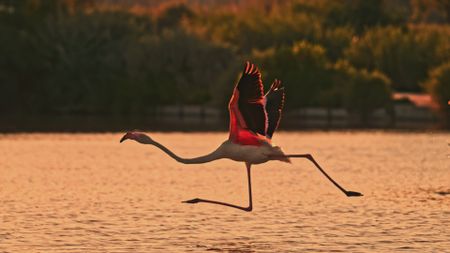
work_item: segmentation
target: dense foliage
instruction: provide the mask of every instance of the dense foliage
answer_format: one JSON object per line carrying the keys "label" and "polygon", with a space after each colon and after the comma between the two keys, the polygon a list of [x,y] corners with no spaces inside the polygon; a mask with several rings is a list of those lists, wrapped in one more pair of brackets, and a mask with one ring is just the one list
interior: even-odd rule
{"label": "dense foliage", "polygon": [[[213,7],[184,4],[169,4],[139,8],[113,5],[104,0],[100,6],[93,1],[71,0],[23,0],[0,4],[0,80],[0,113],[5,114],[29,115],[34,114],[114,114],[151,113],[156,107],[166,104],[190,104],[216,106],[225,104],[244,61],[248,59],[260,63],[266,87],[276,78],[282,79],[289,92],[287,110],[305,107],[345,108],[365,121],[376,108],[388,108],[392,91],[432,92],[439,101],[449,99],[440,97],[441,90],[448,91],[448,62],[450,58],[450,32],[448,15],[440,5],[445,1],[432,1],[435,12],[420,9],[421,1],[373,1],[358,0],[318,1],[268,1],[259,5],[245,5],[227,4]],[[434,13],[432,17],[421,12]]]}
{"label": "dense foliage", "polygon": [[430,71],[430,77],[424,84],[425,88],[430,92],[437,102],[441,110],[444,121],[450,127],[450,62],[448,62]]}

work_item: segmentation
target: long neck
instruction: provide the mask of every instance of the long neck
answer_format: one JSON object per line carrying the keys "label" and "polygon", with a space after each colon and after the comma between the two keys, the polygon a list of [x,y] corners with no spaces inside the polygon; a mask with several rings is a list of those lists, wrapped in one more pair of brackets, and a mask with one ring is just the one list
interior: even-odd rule
{"label": "long neck", "polygon": [[174,159],[179,162],[181,163],[188,164],[195,164],[206,163],[215,160],[223,158],[221,154],[220,148],[216,150],[211,153],[206,155],[193,158],[184,158],[180,157],[161,144],[155,141],[151,141],[153,142],[146,143],[144,144],[149,144],[153,145],[157,147]]}

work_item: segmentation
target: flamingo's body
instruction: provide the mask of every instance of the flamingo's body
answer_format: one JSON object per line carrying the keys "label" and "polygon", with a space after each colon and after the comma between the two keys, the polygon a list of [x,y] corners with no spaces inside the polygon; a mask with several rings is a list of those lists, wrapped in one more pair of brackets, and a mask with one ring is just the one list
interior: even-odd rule
{"label": "flamingo's body", "polygon": [[243,145],[238,143],[234,143],[232,140],[227,140],[218,148],[218,152],[222,153],[222,158],[227,158],[235,161],[242,162],[246,162],[250,164],[259,164],[267,162],[272,160],[290,161],[285,156],[280,147],[276,146],[272,146],[269,142],[262,142],[257,145]]}
{"label": "flamingo's body", "polygon": [[310,154],[290,155],[284,154],[280,147],[272,145],[271,139],[279,124],[284,103],[285,93],[284,88],[279,80],[274,81],[266,95],[263,95],[263,87],[260,73],[256,66],[247,62],[242,75],[234,90],[228,106],[230,115],[229,139],[224,142],[214,151],[207,155],[194,158],[181,158],[161,144],[153,140],[148,136],[139,132],[129,132],[122,137],[121,142],[127,139],[131,139],[144,144],[150,144],[159,148],[179,162],[187,164],[193,164],[204,163],[219,159],[226,158],[237,161],[246,163],[249,187],[249,207],[243,207],[223,202],[195,198],[191,200],[185,201],[185,203],[196,203],[203,202],[228,206],[240,209],[246,211],[252,211],[252,202],[250,169],[252,164],[259,164],[274,160],[290,163],[290,157],[304,158],[308,159],[315,164],[318,169],[336,186],[348,196],[362,196],[362,194],[357,192],[347,191],[334,181],[319,165]]}

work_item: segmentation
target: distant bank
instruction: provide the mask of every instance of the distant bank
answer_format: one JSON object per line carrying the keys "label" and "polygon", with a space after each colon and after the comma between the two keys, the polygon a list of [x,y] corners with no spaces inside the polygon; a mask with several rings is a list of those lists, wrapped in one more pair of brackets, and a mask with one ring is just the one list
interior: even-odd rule
{"label": "distant bank", "polygon": [[[226,131],[228,127],[228,114],[226,110],[219,110],[215,108],[199,106],[163,106],[154,112],[146,114],[126,116],[84,115],[58,115],[4,116],[0,117],[0,132],[110,132],[136,129],[152,131]],[[417,107],[409,103],[395,105],[392,114],[383,109],[375,111],[368,119],[366,123],[362,123],[358,118],[343,109],[308,108],[293,110],[283,115],[280,130],[315,129],[406,129],[434,129],[439,127],[438,117],[426,108]]]}

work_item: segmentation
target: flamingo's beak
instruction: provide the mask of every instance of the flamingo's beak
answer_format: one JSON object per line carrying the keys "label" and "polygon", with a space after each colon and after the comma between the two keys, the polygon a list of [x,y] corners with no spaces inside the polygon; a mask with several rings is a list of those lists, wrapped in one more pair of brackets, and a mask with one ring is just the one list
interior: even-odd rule
{"label": "flamingo's beak", "polygon": [[131,133],[127,133],[120,139],[120,143],[121,143],[126,140],[131,138],[132,134]]}

